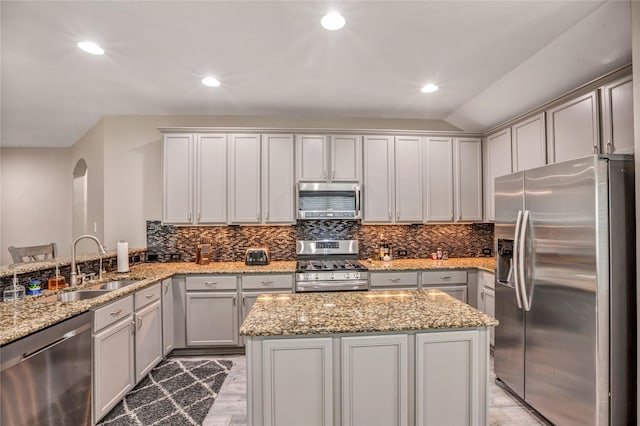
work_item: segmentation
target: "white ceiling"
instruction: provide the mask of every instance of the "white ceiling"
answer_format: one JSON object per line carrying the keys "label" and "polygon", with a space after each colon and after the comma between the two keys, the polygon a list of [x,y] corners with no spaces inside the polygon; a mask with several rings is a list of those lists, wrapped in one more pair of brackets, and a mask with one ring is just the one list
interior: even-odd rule
{"label": "white ceiling", "polygon": [[[484,130],[588,80],[631,61],[630,8],[628,1],[411,1],[354,1],[350,2],[274,1],[127,2],[123,1],[45,2],[1,1],[1,146],[70,147],[104,114],[243,115],[443,119],[467,131]],[[323,13],[338,8],[348,22],[343,30],[328,32],[318,25]],[[91,56],[76,48],[77,40],[94,39],[107,51],[104,56]],[[201,78],[213,73],[223,84],[213,89],[201,85]],[[420,87],[431,80],[442,88],[432,95],[421,94]]]}

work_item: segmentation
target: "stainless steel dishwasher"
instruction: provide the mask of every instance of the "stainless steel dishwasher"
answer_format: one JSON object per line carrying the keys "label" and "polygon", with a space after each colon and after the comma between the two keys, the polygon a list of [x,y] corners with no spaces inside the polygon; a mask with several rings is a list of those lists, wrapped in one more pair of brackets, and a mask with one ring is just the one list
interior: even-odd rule
{"label": "stainless steel dishwasher", "polygon": [[42,425],[89,425],[91,421],[91,334],[93,312],[86,312],[0,348],[0,425],[5,426]]}

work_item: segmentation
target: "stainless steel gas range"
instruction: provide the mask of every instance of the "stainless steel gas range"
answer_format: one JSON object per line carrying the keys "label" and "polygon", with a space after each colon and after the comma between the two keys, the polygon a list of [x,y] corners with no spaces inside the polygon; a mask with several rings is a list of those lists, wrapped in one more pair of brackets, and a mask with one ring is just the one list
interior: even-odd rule
{"label": "stainless steel gas range", "polygon": [[368,269],[357,261],[358,249],[358,240],[321,240],[317,241],[299,240],[296,244],[297,261],[295,279],[295,292],[302,292],[340,291],[361,290],[369,290]]}

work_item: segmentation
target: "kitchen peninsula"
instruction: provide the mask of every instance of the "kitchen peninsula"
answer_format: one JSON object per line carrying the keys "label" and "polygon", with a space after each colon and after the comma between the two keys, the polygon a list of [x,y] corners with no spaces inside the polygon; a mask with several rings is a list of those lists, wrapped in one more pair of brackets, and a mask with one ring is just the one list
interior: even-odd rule
{"label": "kitchen peninsula", "polygon": [[266,295],[260,295],[239,331],[247,337],[248,395],[248,425],[298,424],[312,425],[409,425],[485,425],[487,421],[487,397],[489,348],[488,327],[499,325],[496,320],[438,290],[392,290],[371,292],[342,292]]}

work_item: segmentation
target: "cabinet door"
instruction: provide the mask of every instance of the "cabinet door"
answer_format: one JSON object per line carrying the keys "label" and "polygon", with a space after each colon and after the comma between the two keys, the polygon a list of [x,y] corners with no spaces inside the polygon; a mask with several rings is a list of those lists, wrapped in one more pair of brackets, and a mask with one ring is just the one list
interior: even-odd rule
{"label": "cabinet door", "polygon": [[94,422],[96,422],[109,412],[135,384],[135,377],[134,328],[133,317],[130,315],[117,323],[94,335],[93,342],[94,372],[93,384],[94,416]]}
{"label": "cabinet door", "polygon": [[626,77],[611,83],[602,88],[602,115],[603,127],[602,152],[612,153],[621,153],[634,154],[634,148],[633,99],[633,88],[632,75]]}
{"label": "cabinet door", "polygon": [[416,425],[427,426],[468,426],[482,424],[479,404],[481,380],[478,379],[483,370],[479,364],[479,335],[477,330],[463,331],[423,333],[416,334]]}
{"label": "cabinet door", "polygon": [[174,299],[172,282],[171,278],[163,280],[161,289],[162,291],[162,313],[163,357],[170,353],[175,348],[174,327]]}
{"label": "cabinet door", "polygon": [[452,138],[427,138],[426,142],[425,163],[426,199],[426,221],[453,221],[454,217],[454,195],[453,172],[453,142]]}
{"label": "cabinet door", "polygon": [[134,316],[136,324],[135,344],[136,352],[136,382],[138,382],[156,365],[163,359],[162,334],[162,321],[161,302],[159,300],[137,311]]}
{"label": "cabinet door", "polygon": [[325,181],[329,179],[328,166],[328,150],[325,136],[317,135],[296,135],[296,171],[297,181]]}
{"label": "cabinet door", "polygon": [[188,224],[193,222],[193,136],[189,134],[172,134],[163,136],[163,148],[162,152],[163,160],[163,222]]}
{"label": "cabinet door", "polygon": [[227,219],[227,135],[197,135],[197,148],[196,161],[197,165],[196,180],[196,222],[201,223],[226,223]]}
{"label": "cabinet door", "polygon": [[456,138],[454,147],[455,167],[454,177],[455,187],[456,212],[455,217],[455,221],[482,221],[482,144],[481,139],[475,138]]}
{"label": "cabinet door", "polygon": [[230,223],[259,223],[261,218],[260,211],[260,194],[261,190],[260,181],[260,135],[247,134],[247,135],[234,134],[230,135],[229,152],[229,218]]}
{"label": "cabinet door", "polygon": [[505,129],[488,136],[485,141],[486,164],[485,181],[485,220],[495,221],[495,178],[512,173],[512,160],[511,137],[510,129]]}
{"label": "cabinet door", "polygon": [[[495,292],[492,288],[484,287],[484,311],[487,315],[495,317]],[[489,331],[490,333],[490,342],[491,346],[494,346],[495,336],[495,327],[491,327]]]}
{"label": "cabinet door", "polygon": [[514,125],[511,127],[512,143],[513,172],[523,171],[544,165],[546,164],[546,142],[545,119],[544,113],[539,114]]}
{"label": "cabinet door", "polygon": [[330,170],[328,171],[331,181],[340,181],[361,182],[362,170],[362,145],[360,136],[348,135],[335,135],[330,137]]}
{"label": "cabinet door", "polygon": [[548,129],[547,128],[550,153],[549,163],[561,162],[591,155],[599,151],[599,136],[597,92],[593,91],[547,111]]}
{"label": "cabinet door", "polygon": [[264,422],[264,426],[291,425],[320,426],[331,426],[333,422],[333,369],[332,338],[321,338],[289,339],[266,339],[263,344],[263,372],[262,383]]}
{"label": "cabinet door", "polygon": [[295,197],[294,168],[294,144],[293,135],[262,135],[262,169],[263,173],[262,177],[263,223],[295,223],[294,210]]}
{"label": "cabinet door", "polygon": [[395,201],[396,205],[395,212],[395,216],[396,222],[422,223],[423,219],[423,193],[422,164],[422,138],[418,137],[403,137],[395,137]]}
{"label": "cabinet door", "polygon": [[364,142],[364,216],[363,220],[366,222],[392,222],[393,218],[392,214],[394,209],[393,201],[394,177],[394,140],[392,136],[366,136]]}
{"label": "cabinet door", "polygon": [[214,292],[187,292],[186,297],[186,346],[226,346],[238,344],[238,323],[237,298],[236,293]]}
{"label": "cabinet door", "polygon": [[342,352],[341,356],[342,378],[342,424],[347,425],[360,426],[379,425],[396,425],[400,426],[408,424],[408,376],[407,335],[388,335],[386,336],[346,337],[341,339]]}

